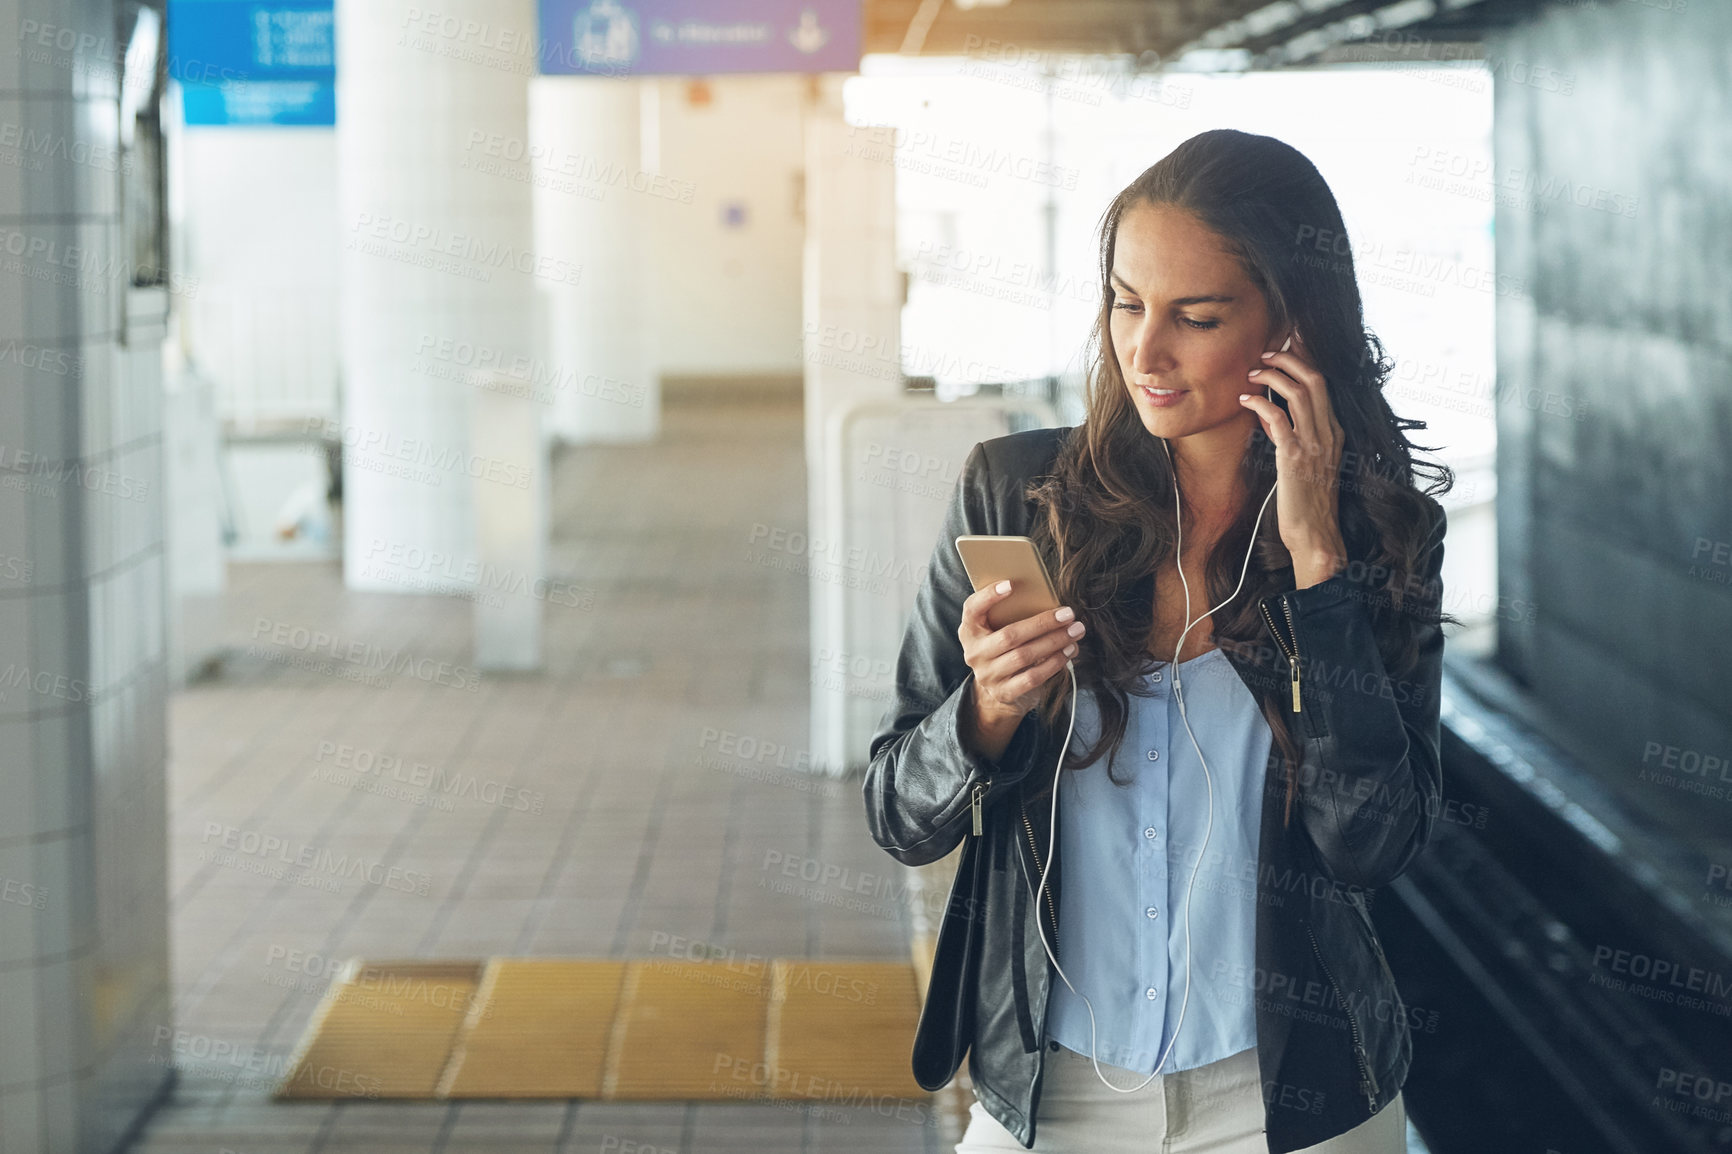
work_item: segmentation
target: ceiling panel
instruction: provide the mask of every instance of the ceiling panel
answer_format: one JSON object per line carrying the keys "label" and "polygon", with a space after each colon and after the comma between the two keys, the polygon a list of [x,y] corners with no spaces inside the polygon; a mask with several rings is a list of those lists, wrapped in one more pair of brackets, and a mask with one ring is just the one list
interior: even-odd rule
{"label": "ceiling panel", "polygon": [[[1273,4],[1266,0],[1012,0],[999,6],[962,9],[952,0],[865,0],[865,50],[876,53],[898,53],[916,39],[920,55],[981,54],[1004,49],[987,47],[989,41],[1030,51],[1119,54],[1157,53],[1162,61],[1174,59],[1182,49],[1249,16],[1220,47],[1242,47],[1254,53],[1251,67],[1273,67],[1320,57],[1321,45],[1353,42],[1367,37],[1391,43],[1429,39],[1452,42],[1477,39],[1489,29],[1529,17],[1546,0],[1432,0],[1432,16],[1413,21],[1415,0],[1394,3],[1390,0],[1295,0]],[[1283,50],[1298,34],[1324,28],[1328,35],[1304,40],[1299,50]],[[1277,27],[1266,30],[1271,16]]]}

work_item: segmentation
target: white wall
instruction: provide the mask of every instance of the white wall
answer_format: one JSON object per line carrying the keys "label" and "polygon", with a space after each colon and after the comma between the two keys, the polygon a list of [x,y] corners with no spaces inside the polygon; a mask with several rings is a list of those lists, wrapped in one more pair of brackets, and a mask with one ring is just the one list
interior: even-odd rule
{"label": "white wall", "polygon": [[182,335],[191,364],[216,385],[219,415],[242,427],[337,415],[338,232],[335,130],[315,127],[177,127],[178,220],[174,221],[180,261],[176,271],[196,285],[184,301]]}
{"label": "white wall", "polygon": [[[336,133],[330,128],[177,128],[177,270],[197,286],[186,301],[182,336],[193,365],[216,384],[219,413],[242,427],[337,415],[337,269],[343,229],[338,219]],[[694,186],[690,202],[649,196],[655,271],[648,324],[662,328],[660,371],[666,375],[800,372],[800,296],[803,226],[799,212],[807,81],[799,75],[707,77],[710,104],[693,105],[685,78],[661,78],[657,138],[661,173]],[[721,219],[730,200],[746,205],[745,226],[731,230]]]}
{"label": "white wall", "polygon": [[[658,105],[659,167],[662,175],[695,184],[690,204],[650,197],[656,273],[645,295],[652,330],[659,332],[661,374],[799,374],[801,367],[801,277],[804,228],[797,214],[800,175],[803,171],[807,81],[803,76],[718,76],[704,79],[712,98],[707,107],[691,103],[688,80],[663,77]],[[733,230],[722,223],[723,207],[730,200],[746,205],[745,226]]]}

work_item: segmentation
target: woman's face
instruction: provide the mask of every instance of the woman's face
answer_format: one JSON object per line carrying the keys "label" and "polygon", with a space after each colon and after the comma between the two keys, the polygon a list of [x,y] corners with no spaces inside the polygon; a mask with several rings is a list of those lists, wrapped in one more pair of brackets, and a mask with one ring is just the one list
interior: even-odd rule
{"label": "woman's face", "polygon": [[1266,299],[1224,247],[1221,238],[1186,210],[1141,201],[1122,214],[1115,241],[1111,286],[1114,293],[1110,326],[1111,341],[1125,384],[1146,428],[1152,435],[1174,440],[1216,429],[1246,437],[1259,424],[1256,415],[1237,400],[1242,392],[1264,393],[1246,374],[1263,364],[1259,354],[1282,345],[1286,333],[1271,334]]}

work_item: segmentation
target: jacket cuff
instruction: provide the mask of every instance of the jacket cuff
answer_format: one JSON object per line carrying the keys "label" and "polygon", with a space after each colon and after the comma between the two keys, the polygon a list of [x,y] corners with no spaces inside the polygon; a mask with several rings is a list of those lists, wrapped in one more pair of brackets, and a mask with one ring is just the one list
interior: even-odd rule
{"label": "jacket cuff", "polygon": [[[962,681],[902,737],[903,749],[894,757],[902,778],[897,785],[898,809],[925,799],[914,807],[931,815],[915,827],[880,837],[879,843],[908,864],[936,860],[972,832],[970,819],[975,785],[988,783],[981,797],[982,806],[1022,779],[1039,739],[1038,719],[1033,710],[1025,716],[999,759],[985,757],[964,742],[962,733],[963,709],[971,707],[973,676],[971,669]],[[933,852],[934,845],[944,847],[942,852]]]}
{"label": "jacket cuff", "polygon": [[1355,590],[1344,569],[1320,582],[1302,589],[1293,589],[1265,598],[1265,602],[1277,621],[1282,621],[1282,598],[1286,597],[1291,604],[1295,617],[1353,598]]}
{"label": "jacket cuff", "polygon": [[996,759],[987,757],[967,746],[962,739],[963,708],[971,707],[975,681],[972,669],[946,704],[952,711],[947,724],[955,755],[968,771],[962,792],[966,798],[976,782],[991,781],[983,797],[983,801],[1016,784],[1030,771],[1034,752],[1040,741],[1040,728],[1037,710],[1031,710],[1023,716],[1006,747]]}

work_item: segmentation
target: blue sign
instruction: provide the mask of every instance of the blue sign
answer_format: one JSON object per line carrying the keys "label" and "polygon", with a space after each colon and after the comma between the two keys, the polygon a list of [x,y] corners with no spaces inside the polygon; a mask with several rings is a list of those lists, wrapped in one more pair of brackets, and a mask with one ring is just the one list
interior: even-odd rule
{"label": "blue sign", "polygon": [[641,75],[857,71],[861,55],[861,0],[539,0],[539,70],[544,74]]}
{"label": "blue sign", "polygon": [[335,83],[330,81],[261,81],[255,82],[204,84],[182,84],[182,109],[185,125],[192,126],[257,125],[308,126],[333,126],[335,122]]}
{"label": "blue sign", "polygon": [[168,72],[182,84],[184,118],[186,125],[335,125],[335,28],[333,0],[168,0]]}

